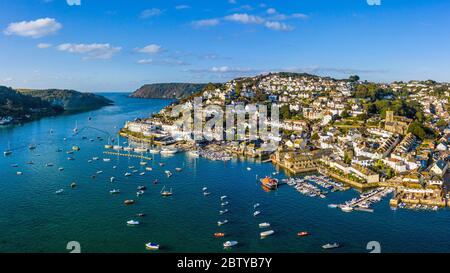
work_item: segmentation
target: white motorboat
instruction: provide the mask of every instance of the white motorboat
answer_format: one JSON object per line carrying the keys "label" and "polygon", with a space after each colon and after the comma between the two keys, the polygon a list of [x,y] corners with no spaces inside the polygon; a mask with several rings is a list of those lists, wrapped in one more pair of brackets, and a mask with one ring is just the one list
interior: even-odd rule
{"label": "white motorboat", "polygon": [[134,148],[130,146],[126,146],[128,147],[124,147],[123,150],[126,151],[130,151],[128,152],[134,151]]}
{"label": "white motorboat", "polygon": [[227,201],[226,202],[222,202],[221,205],[222,206],[226,206],[230,203]]}
{"label": "white motorboat", "polygon": [[150,171],[154,170],[151,168],[153,167],[146,167],[145,170]]}
{"label": "white motorboat", "polygon": [[110,194],[116,194],[120,193],[120,190],[118,189],[112,189],[114,190],[110,190]]}
{"label": "white motorboat", "polygon": [[220,209],[219,214],[222,215],[228,212],[228,209],[224,209],[226,210],[221,210]]}
{"label": "white motorboat", "polygon": [[322,246],[323,249],[329,249],[338,248],[339,246],[339,244],[335,242],[336,243],[329,243]]}
{"label": "white motorboat", "polygon": [[145,244],[146,248],[146,249],[151,250],[157,250],[161,247],[160,246],[159,244],[148,242],[150,243]]}
{"label": "white motorboat", "polygon": [[204,190],[203,195],[208,196],[206,195],[210,195],[210,192],[206,191],[205,192]]}
{"label": "white motorboat", "polygon": [[95,173],[99,174],[102,174],[103,172],[104,171],[100,170]]}
{"label": "white motorboat", "polygon": [[270,227],[270,223],[266,222],[261,223],[259,224],[259,228],[266,228]]}
{"label": "white motorboat", "polygon": [[65,168],[61,167],[60,166],[59,171],[63,171],[64,169]]}
{"label": "white motorboat", "polygon": [[140,191],[137,191],[136,195],[139,196],[144,194],[145,192],[142,190],[138,190]]}
{"label": "white motorboat", "polygon": [[124,176],[128,177],[132,175],[132,174],[128,172],[124,174],[126,175]]}
{"label": "white motorboat", "polygon": [[15,173],[17,174],[15,175],[22,175],[24,173],[20,171],[19,171]]}
{"label": "white motorboat", "polygon": [[145,175],[145,172],[142,172],[138,175],[143,176]]}
{"label": "white motorboat", "polygon": [[219,221],[217,222],[218,226],[221,226],[229,222],[227,221],[229,220],[222,220],[224,221]]}
{"label": "white motorboat", "polygon": [[144,147],[138,147],[133,150],[137,153],[144,153],[148,152],[148,149]]}
{"label": "white motorboat", "polygon": [[239,243],[236,241],[227,241],[223,243],[223,245],[225,248],[229,248],[237,245]]}
{"label": "white motorboat", "polygon": [[266,237],[274,234],[274,231],[273,230],[270,230],[262,232],[260,234],[261,237]]}
{"label": "white motorboat", "polygon": [[223,200],[228,197],[225,195],[224,195],[220,197],[222,201]]}
{"label": "white motorboat", "polygon": [[203,187],[202,190],[203,191],[207,191],[207,187]]}
{"label": "white motorboat", "polygon": [[245,168],[249,171],[251,171],[251,168],[249,167]]}
{"label": "white motorboat", "polygon": [[177,153],[179,151],[176,149],[172,149],[164,148],[159,152],[164,155],[169,155]]}
{"label": "white motorboat", "polygon": [[258,211],[255,211],[253,214],[253,216],[257,216],[262,212]]}
{"label": "white motorboat", "polygon": [[105,162],[109,162],[112,160],[109,158],[103,158],[103,161]]}
{"label": "white motorboat", "polygon": [[253,208],[255,209],[261,205],[259,203],[255,203],[257,204],[254,204]]}
{"label": "white motorboat", "polygon": [[148,151],[152,154],[158,154],[160,151],[157,149],[151,149]]}
{"label": "white motorboat", "polygon": [[132,225],[132,226],[141,224],[138,222],[140,221],[130,220],[128,222],[127,220],[127,225]]}
{"label": "white motorboat", "polygon": [[63,193],[64,190],[62,189],[58,190],[54,193],[56,194],[59,194]]}
{"label": "white motorboat", "polygon": [[353,211],[353,208],[351,206],[345,205],[340,207],[343,212],[349,212]]}
{"label": "white motorboat", "polygon": [[113,182],[117,179],[115,177],[111,177],[110,180],[110,182]]}

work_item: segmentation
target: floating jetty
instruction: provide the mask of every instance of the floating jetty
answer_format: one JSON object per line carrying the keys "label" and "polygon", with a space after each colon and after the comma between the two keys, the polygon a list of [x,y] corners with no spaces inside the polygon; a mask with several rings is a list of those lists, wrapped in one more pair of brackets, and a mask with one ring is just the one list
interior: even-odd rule
{"label": "floating jetty", "polygon": [[104,151],[103,153],[105,154],[112,155],[128,157],[137,158],[147,160],[154,160],[150,157],[147,157],[143,155],[136,154],[132,154],[124,153],[114,152]]}

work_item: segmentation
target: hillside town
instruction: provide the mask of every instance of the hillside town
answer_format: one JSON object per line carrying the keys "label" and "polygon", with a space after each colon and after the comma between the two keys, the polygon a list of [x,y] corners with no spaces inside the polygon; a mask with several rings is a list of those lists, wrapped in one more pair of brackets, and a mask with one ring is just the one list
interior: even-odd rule
{"label": "hillside town", "polygon": [[[151,144],[164,145],[176,145],[188,150],[209,150],[208,158],[215,159],[214,153],[220,153],[220,159],[236,156],[259,158],[263,161],[269,161],[293,175],[317,172],[361,191],[383,187],[396,190],[390,202],[391,206],[412,208],[421,207],[447,207],[448,168],[450,157],[450,84],[431,81],[419,81],[384,83],[363,82],[357,75],[344,79],[336,79],[305,74],[283,72],[235,79],[223,84],[209,84],[201,91],[170,105],[151,117],[127,122],[120,135]],[[201,97],[204,106],[217,105],[223,108],[228,105],[277,104],[280,108],[280,124],[268,123],[269,127],[280,126],[280,144],[273,150],[268,150],[264,139],[244,139],[229,141],[212,141],[193,139],[194,132],[186,133],[169,113],[176,104],[192,109],[194,97]],[[210,112],[203,111],[203,123],[212,117]]]}

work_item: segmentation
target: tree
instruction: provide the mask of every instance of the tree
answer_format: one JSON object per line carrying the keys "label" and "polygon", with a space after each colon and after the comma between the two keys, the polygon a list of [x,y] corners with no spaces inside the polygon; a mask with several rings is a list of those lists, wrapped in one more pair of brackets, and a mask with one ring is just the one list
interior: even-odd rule
{"label": "tree", "polygon": [[290,108],[289,110],[289,105],[283,105],[280,109],[280,111],[279,112],[283,120],[290,119],[291,117]]}
{"label": "tree", "polygon": [[426,136],[426,132],[422,125],[417,121],[415,121],[411,123],[408,129],[408,132],[412,133],[414,135],[419,138],[423,140]]}
{"label": "tree", "polygon": [[356,82],[360,80],[360,77],[357,75],[352,75],[349,77],[349,81],[354,82]]}

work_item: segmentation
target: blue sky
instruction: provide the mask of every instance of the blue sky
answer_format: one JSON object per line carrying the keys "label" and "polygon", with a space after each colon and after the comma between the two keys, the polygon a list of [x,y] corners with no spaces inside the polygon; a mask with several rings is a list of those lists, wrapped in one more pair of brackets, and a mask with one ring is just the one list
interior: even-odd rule
{"label": "blue sky", "polygon": [[0,85],[33,88],[69,88],[84,91],[132,91],[145,83],[168,82],[222,82],[236,77],[276,71],[297,71],[342,78],[356,73],[363,79],[383,82],[396,80],[427,79],[450,82],[450,0],[381,0],[381,5],[368,5],[367,0],[233,0],[193,0],[0,0]]}

